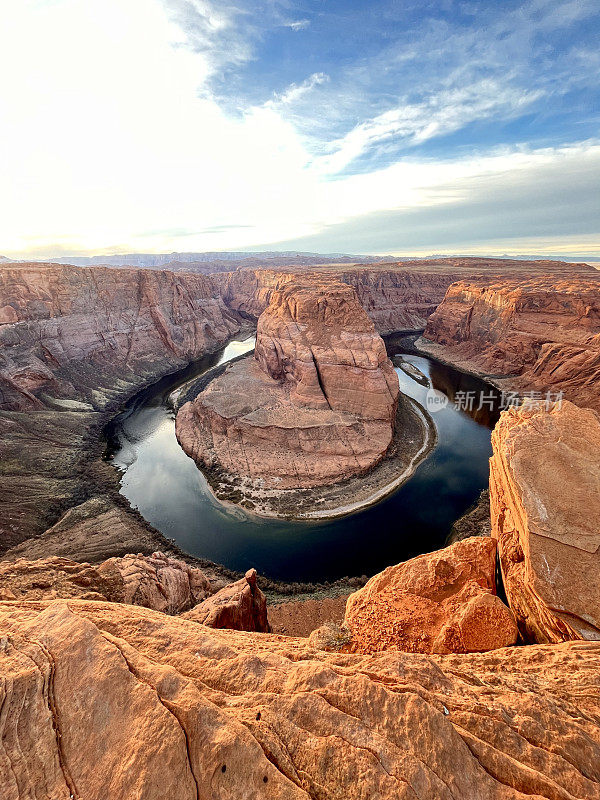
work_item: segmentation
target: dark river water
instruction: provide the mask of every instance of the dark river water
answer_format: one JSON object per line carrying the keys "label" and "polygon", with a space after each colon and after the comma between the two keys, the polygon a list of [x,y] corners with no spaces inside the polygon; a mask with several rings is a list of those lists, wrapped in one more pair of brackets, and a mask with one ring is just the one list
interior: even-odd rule
{"label": "dark river water", "polygon": [[[354,514],[329,521],[297,522],[262,519],[240,509],[221,506],[210,493],[204,475],[178,445],[174,431],[174,414],[167,402],[168,395],[185,381],[253,347],[253,340],[230,343],[226,348],[157,383],[135,396],[105,430],[111,446],[111,460],[122,473],[121,492],[146,520],[188,552],[241,571],[254,565],[260,573],[285,581],[324,581],[346,576],[371,575],[390,565],[444,545],[454,521],[468,509],[488,483],[488,459],[491,454],[490,431],[498,417],[498,396],[487,384],[428,358],[412,354],[406,340],[394,336],[386,341],[390,357],[401,353],[405,361],[418,368],[426,380],[397,367],[401,391],[433,410],[441,403],[427,404],[428,385],[437,391],[436,398],[450,398],[446,406],[432,413],[438,436],[437,445],[404,486],[374,506]],[[484,393],[484,407],[478,411],[480,393]],[[468,408],[474,396],[473,410]]]}

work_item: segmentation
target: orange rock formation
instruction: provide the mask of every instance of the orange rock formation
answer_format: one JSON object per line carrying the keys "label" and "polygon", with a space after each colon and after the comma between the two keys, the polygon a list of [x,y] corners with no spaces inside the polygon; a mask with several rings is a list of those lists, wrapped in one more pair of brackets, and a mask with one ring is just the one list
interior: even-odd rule
{"label": "orange rock formation", "polygon": [[371,653],[394,649],[425,653],[473,652],[490,650],[515,644],[517,637],[517,628],[513,614],[496,594],[496,543],[493,539],[473,537],[438,551],[420,556],[391,567],[376,575],[361,589],[348,597],[345,620],[352,634],[351,649],[356,652]]}
{"label": "orange rock formation", "polygon": [[0,796],[5,800],[134,799],[308,800],[312,798],[355,800],[464,800],[599,799],[600,790],[600,643],[586,642],[508,649],[482,654],[435,656],[395,653],[368,656],[328,654],[311,649],[305,640],[207,628],[191,621],[132,606],[70,600],[51,603],[0,603],[0,703],[2,708],[0,750]]}
{"label": "orange rock formation", "polygon": [[541,276],[526,280],[522,278],[483,279],[457,282],[449,288],[443,301],[428,320],[424,337],[443,347],[432,350],[436,354],[462,367],[504,378],[500,385],[523,391],[564,392],[566,397],[579,405],[600,409],[600,275],[562,277],[556,276]]}
{"label": "orange rock formation", "polygon": [[180,560],[167,557],[164,553],[157,552],[149,556],[129,554],[121,558],[111,558],[96,566],[59,557],[51,557],[34,560],[18,559],[14,561],[0,562],[0,589],[5,599],[34,600],[57,598],[73,598],[103,600],[138,605],[171,614],[177,614],[198,604],[214,591],[204,573]]}
{"label": "orange rock formation", "polygon": [[500,560],[507,597],[526,641],[539,642],[556,642],[572,639],[600,639],[600,417],[593,410],[581,409],[566,401],[548,411],[541,407],[512,409],[503,413],[492,435],[494,454],[490,462],[490,493],[492,534],[498,541]]}
{"label": "orange rock formation", "polygon": [[257,575],[256,570],[250,569],[243,578],[225,587],[181,616],[213,628],[223,628],[246,631],[271,632],[267,616],[267,605],[265,596],[257,585]]}
{"label": "orange rock formation", "polygon": [[259,319],[254,363],[249,357],[229,367],[222,376],[215,378],[197,398],[181,407],[176,420],[177,436],[185,451],[201,464],[248,477],[261,486],[284,489],[319,486],[362,473],[382,459],[391,443],[398,395],[398,381],[382,341],[350,286],[328,282],[309,286],[293,282],[272,293],[269,306]]}

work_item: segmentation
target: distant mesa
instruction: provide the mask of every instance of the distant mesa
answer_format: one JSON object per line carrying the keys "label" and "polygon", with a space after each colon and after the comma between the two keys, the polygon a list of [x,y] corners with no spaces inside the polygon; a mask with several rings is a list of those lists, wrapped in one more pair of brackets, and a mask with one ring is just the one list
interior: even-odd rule
{"label": "distant mesa", "polygon": [[331,280],[309,284],[293,280],[273,292],[268,306],[259,318],[255,354],[232,364],[191,402],[184,405],[177,415],[176,432],[183,449],[204,468],[222,470],[250,481],[255,488],[296,489],[327,485],[366,472],[384,457],[392,441],[399,391],[398,379],[381,339],[351,286]]}

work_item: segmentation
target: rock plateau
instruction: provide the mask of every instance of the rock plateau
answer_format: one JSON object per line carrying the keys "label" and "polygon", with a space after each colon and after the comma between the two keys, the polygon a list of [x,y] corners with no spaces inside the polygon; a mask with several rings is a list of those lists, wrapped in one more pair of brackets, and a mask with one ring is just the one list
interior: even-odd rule
{"label": "rock plateau", "polygon": [[450,286],[441,304],[428,320],[424,337],[434,343],[431,347],[424,341],[424,349],[461,367],[496,377],[495,382],[503,388],[521,391],[560,392],[575,403],[600,410],[600,275],[596,274],[564,277],[554,275],[540,276],[529,279],[510,277],[459,281]]}
{"label": "rock plateau", "polygon": [[293,489],[321,486],[363,473],[383,458],[392,440],[399,391],[397,377],[387,356],[384,344],[358,300],[354,289],[344,284],[327,282],[307,285],[295,280],[272,292],[269,305],[259,318],[255,354],[232,365],[192,401],[182,406],[176,418],[176,433],[185,451],[202,465],[249,478],[258,487]]}
{"label": "rock plateau", "polygon": [[329,654],[312,649],[305,640],[271,635],[211,629],[187,620],[132,606],[75,600],[0,604],[0,794],[4,800],[114,800],[162,800],[167,796],[185,800],[375,800],[533,800],[598,800],[600,796],[600,643],[580,642],[507,649],[481,654],[435,656],[391,652],[368,656]]}

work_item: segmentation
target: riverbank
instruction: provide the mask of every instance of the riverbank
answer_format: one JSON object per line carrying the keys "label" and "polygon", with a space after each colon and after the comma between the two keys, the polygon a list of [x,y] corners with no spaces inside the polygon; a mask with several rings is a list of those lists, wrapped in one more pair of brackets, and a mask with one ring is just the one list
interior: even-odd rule
{"label": "riverbank", "polygon": [[[393,439],[384,459],[364,473],[330,485],[299,489],[266,488],[247,477],[229,473],[218,467],[199,466],[214,497],[226,507],[240,506],[247,512],[257,517],[288,520],[327,520],[352,514],[375,504],[402,486],[431,451],[437,440],[436,428],[428,413],[415,400],[402,393],[399,398],[394,427]],[[222,374],[224,367],[218,367],[195,382],[191,392],[189,388],[177,403],[193,398],[192,394],[206,388],[210,381]]]}

